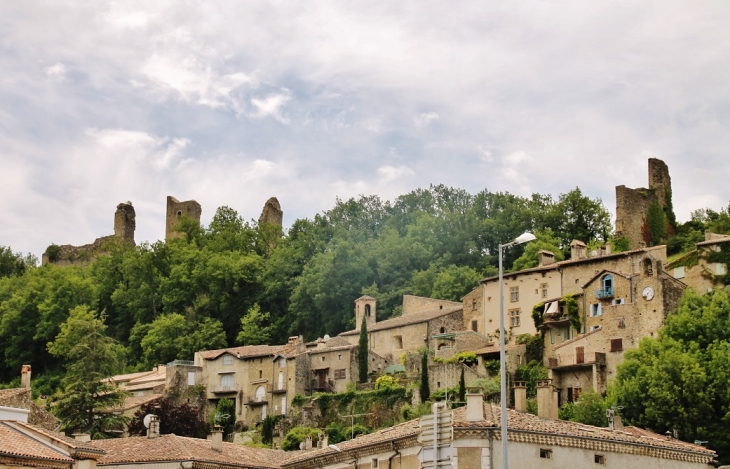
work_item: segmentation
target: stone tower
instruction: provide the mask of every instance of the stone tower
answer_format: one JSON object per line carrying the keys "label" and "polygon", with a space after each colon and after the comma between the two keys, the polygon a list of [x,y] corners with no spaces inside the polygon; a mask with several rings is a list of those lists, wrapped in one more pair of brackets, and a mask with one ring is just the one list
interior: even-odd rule
{"label": "stone tower", "polygon": [[376,323],[376,306],[377,300],[369,296],[365,295],[355,300],[356,330],[360,331],[363,318],[365,316],[368,329]]}
{"label": "stone tower", "polygon": [[266,201],[259,219],[259,225],[264,224],[268,224],[273,225],[282,226],[283,220],[283,212],[280,205],[279,200],[275,197],[271,197]]}
{"label": "stone tower", "polygon": [[135,245],[134,235],[136,227],[136,214],[131,202],[117,204],[114,220],[114,235],[123,241]]}
{"label": "stone tower", "polygon": [[181,202],[169,195],[167,198],[166,223],[166,232],[165,239],[168,240],[184,236],[183,233],[175,231],[175,229],[180,220],[184,216],[193,219],[199,223],[202,211],[201,205],[197,201],[192,200]]}
{"label": "stone tower", "polygon": [[648,188],[640,188],[634,189],[628,188],[624,185],[616,186],[616,219],[615,234],[616,238],[625,237],[629,242],[630,249],[647,247],[647,241],[645,237],[645,231],[646,215],[650,205],[656,201],[666,213],[668,206],[667,196],[671,196],[671,180],[667,166],[662,160],[651,158],[648,161]]}

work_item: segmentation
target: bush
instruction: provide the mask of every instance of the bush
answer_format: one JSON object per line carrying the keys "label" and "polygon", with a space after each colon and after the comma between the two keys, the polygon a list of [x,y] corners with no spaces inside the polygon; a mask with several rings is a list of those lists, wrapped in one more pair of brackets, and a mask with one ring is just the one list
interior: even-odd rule
{"label": "bush", "polygon": [[402,388],[398,382],[394,377],[387,375],[383,375],[376,380],[375,385],[375,390],[393,390],[397,389]]}
{"label": "bush", "polygon": [[306,427],[293,427],[286,435],[282,441],[282,450],[289,451],[299,450],[300,443],[302,443],[308,436],[312,436],[312,443],[315,448],[320,431],[316,428]]}

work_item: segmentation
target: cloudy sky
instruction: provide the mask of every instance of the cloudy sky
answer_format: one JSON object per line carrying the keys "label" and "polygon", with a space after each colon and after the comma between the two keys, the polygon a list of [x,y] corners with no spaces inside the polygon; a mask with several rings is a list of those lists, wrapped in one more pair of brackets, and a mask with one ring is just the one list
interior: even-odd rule
{"label": "cloudy sky", "polygon": [[118,202],[133,201],[137,215],[137,242],[164,238],[165,196],[201,202],[205,224],[219,205],[230,205],[246,219],[257,219],[267,197],[279,197],[286,225],[332,207],[336,199],[371,193],[389,199],[419,187],[441,183],[475,193],[481,190],[561,194],[577,186],[614,210],[614,185],[647,186],[647,157],[659,157],[669,164],[678,218],[685,221],[694,208],[727,206],[730,196],[730,1],[622,1],[446,2],[441,1],[295,2],[271,1],[56,1],[0,2],[0,245],[40,255],[48,244],[83,244],[113,232],[113,213]]}

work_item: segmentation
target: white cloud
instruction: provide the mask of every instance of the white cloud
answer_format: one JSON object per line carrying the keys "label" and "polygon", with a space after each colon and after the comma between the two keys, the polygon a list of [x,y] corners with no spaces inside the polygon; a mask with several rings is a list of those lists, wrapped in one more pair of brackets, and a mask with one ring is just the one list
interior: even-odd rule
{"label": "white cloud", "polygon": [[291,99],[291,95],[288,89],[283,89],[281,93],[270,94],[264,98],[252,98],[251,103],[257,110],[257,116],[262,117],[271,117],[285,124],[289,124],[289,119],[284,115],[282,113],[282,109]]}
{"label": "white cloud", "polygon": [[423,127],[427,126],[433,122],[439,120],[441,116],[435,112],[428,112],[426,113],[420,113],[415,119],[415,125],[418,127]]}
{"label": "white cloud", "polygon": [[62,63],[58,62],[50,66],[44,68],[44,71],[47,76],[53,78],[58,78],[62,79],[65,78],[66,72],[66,66]]}
{"label": "white cloud", "polygon": [[404,165],[397,167],[387,165],[387,166],[378,167],[377,172],[381,178],[381,183],[389,183],[396,180],[399,180],[406,177],[415,175],[414,171],[410,168]]}

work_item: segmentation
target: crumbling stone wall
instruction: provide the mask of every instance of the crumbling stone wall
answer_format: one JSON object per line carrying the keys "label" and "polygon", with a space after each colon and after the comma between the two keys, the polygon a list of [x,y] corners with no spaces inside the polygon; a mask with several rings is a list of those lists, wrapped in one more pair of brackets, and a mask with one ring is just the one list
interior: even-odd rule
{"label": "crumbling stone wall", "polygon": [[635,249],[648,246],[645,234],[646,215],[650,205],[656,201],[666,213],[668,201],[667,197],[671,192],[671,180],[667,166],[662,160],[651,158],[648,161],[648,178],[649,188],[630,189],[623,185],[616,186],[616,221],[615,232],[616,238],[625,237],[629,242],[630,249]]}
{"label": "crumbling stone wall", "polygon": [[275,197],[271,197],[266,201],[259,219],[259,225],[264,224],[268,224],[273,225],[282,226],[283,220],[283,212],[280,205],[279,200]]}
{"label": "crumbling stone wall", "polygon": [[174,230],[183,216],[193,219],[199,223],[202,212],[202,207],[196,200],[190,200],[181,202],[172,196],[167,196],[166,221],[166,232],[165,239],[168,240],[184,236],[183,233]]}
{"label": "crumbling stone wall", "polygon": [[115,234],[98,238],[93,243],[80,246],[66,245],[57,245],[53,244],[46,249],[42,256],[42,265],[50,263],[60,266],[66,266],[75,265],[84,266],[95,259],[100,255],[108,254],[111,248],[110,244],[120,242],[135,246],[134,233],[136,225],[135,220],[135,211],[131,202],[118,204],[114,219],[114,230]]}

